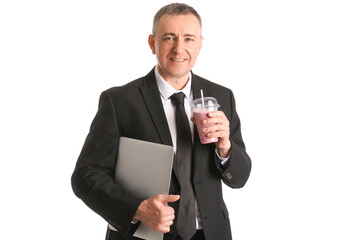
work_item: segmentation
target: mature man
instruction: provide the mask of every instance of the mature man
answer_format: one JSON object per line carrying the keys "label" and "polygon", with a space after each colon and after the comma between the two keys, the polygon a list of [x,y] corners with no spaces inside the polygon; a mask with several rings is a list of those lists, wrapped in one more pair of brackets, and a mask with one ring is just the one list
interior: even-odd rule
{"label": "mature man", "polygon": [[[233,188],[239,188],[244,185],[250,174],[251,162],[245,150],[240,129],[240,121],[236,112],[235,101],[231,90],[199,77],[191,72],[201,49],[203,38],[201,34],[201,19],[198,13],[188,5],[175,3],[162,7],[154,17],[153,31],[148,40],[152,53],[156,55],[158,64],[145,76],[120,87],[111,88],[101,94],[98,111],[94,119],[72,176],[72,184],[75,194],[113,226],[114,230],[108,228],[106,239],[114,240],[129,239],[139,239],[132,236],[140,222],[157,231],[165,233],[164,240],[182,240],[198,239],[215,240],[231,240],[231,232],[227,209],[222,197],[222,188],[221,181]],[[174,146],[175,152],[175,162],[169,191],[169,195],[159,195],[149,199],[138,199],[113,181],[119,138],[121,136]],[[207,135],[219,139],[216,144],[200,144],[198,133],[193,123],[190,107],[193,99],[200,97],[200,89],[204,89],[205,95],[217,98],[222,110],[209,113],[206,122],[212,126],[202,129]]]}

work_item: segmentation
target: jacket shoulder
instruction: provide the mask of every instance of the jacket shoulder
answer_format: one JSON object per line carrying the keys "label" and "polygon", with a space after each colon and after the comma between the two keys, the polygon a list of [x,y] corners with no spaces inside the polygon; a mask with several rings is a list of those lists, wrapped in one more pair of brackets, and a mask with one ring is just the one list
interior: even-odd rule
{"label": "jacket shoulder", "polygon": [[112,87],[104,91],[105,92],[113,96],[119,95],[123,95],[130,92],[130,93],[139,88],[139,87],[143,85],[143,80],[144,82],[145,77],[142,77],[135,80],[129,82],[121,86],[118,86]]}
{"label": "jacket shoulder", "polygon": [[200,85],[206,86],[207,89],[213,89],[220,92],[231,92],[231,89],[228,88],[224,86],[207,79],[206,79],[195,74],[193,74],[194,79],[200,83]]}
{"label": "jacket shoulder", "polygon": [[104,92],[109,94],[113,96],[130,96],[135,93],[138,92],[140,87],[148,87],[154,84],[155,75],[154,71],[154,67],[148,74],[144,76],[129,82],[121,86],[118,86],[110,88],[104,91]]}

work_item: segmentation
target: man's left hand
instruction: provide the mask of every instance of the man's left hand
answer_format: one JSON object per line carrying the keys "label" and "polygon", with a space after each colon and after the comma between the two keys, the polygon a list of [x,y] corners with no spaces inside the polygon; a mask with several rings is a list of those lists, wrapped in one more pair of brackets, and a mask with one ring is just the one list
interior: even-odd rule
{"label": "man's left hand", "polygon": [[[207,137],[216,138],[218,138],[218,142],[215,143],[219,151],[219,153],[220,157],[224,158],[228,157],[231,151],[231,142],[229,138],[230,136],[230,126],[228,120],[223,111],[214,111],[207,114],[209,118],[205,119],[204,119],[202,123],[208,125],[209,123],[209,126],[203,127],[202,131],[206,133],[207,133]],[[195,119],[192,116],[191,120],[195,123]]]}

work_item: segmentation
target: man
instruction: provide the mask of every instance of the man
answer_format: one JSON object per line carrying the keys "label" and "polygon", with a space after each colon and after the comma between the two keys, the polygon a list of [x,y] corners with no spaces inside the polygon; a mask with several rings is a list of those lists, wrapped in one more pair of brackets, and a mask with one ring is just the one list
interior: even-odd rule
{"label": "man", "polygon": [[[166,240],[184,240],[195,239],[218,240],[231,240],[231,232],[227,209],[223,200],[221,180],[231,188],[239,188],[244,185],[250,174],[251,162],[245,150],[240,131],[240,121],[236,112],[235,101],[232,92],[228,89],[199,77],[191,72],[201,48],[203,38],[201,34],[201,18],[194,9],[184,4],[175,3],[165,6],[154,16],[153,34],[149,36],[148,42],[153,54],[157,57],[158,65],[145,76],[123,86],[109,89],[101,94],[98,111],[94,119],[72,176],[72,184],[75,194],[85,202],[89,207],[100,215],[116,229],[107,229],[106,240],[139,239],[132,236],[140,222],[156,231],[163,232]],[[159,195],[149,199],[137,199],[119,185],[113,182],[118,146],[119,136],[121,136],[174,146],[176,150],[172,178],[168,195]],[[210,112],[205,121],[212,126],[202,129],[207,135],[219,139],[216,144],[200,144],[197,130],[194,126],[190,107],[193,100],[200,97],[200,88],[208,96],[216,97],[221,106],[221,111]],[[181,122],[181,116],[185,116]],[[183,137],[187,134],[187,140]]]}

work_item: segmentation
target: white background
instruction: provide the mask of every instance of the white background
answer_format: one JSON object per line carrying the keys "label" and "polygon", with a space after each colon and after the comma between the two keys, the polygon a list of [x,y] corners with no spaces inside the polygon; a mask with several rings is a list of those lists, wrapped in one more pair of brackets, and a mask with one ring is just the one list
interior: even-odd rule
{"label": "white background", "polygon": [[[204,46],[193,72],[234,90],[238,112],[242,122],[243,137],[253,162],[253,171],[246,186],[239,190],[224,188],[224,196],[230,212],[234,240],[255,240],[264,239],[277,240],[360,239],[360,166],[359,140],[360,132],[359,94],[360,66],[360,8],[357,0],[301,0],[197,1],[186,1],[198,10],[203,19]],[[147,44],[147,39],[155,12],[170,1],[84,1],[78,0],[46,1],[35,0],[31,1],[3,0],[0,4],[0,94],[1,114],[0,135],[1,183],[0,212],[1,224],[0,239],[105,239],[106,222],[89,209],[72,193],[70,178],[93,117],[96,112],[101,91],[145,75],[157,63]]]}

